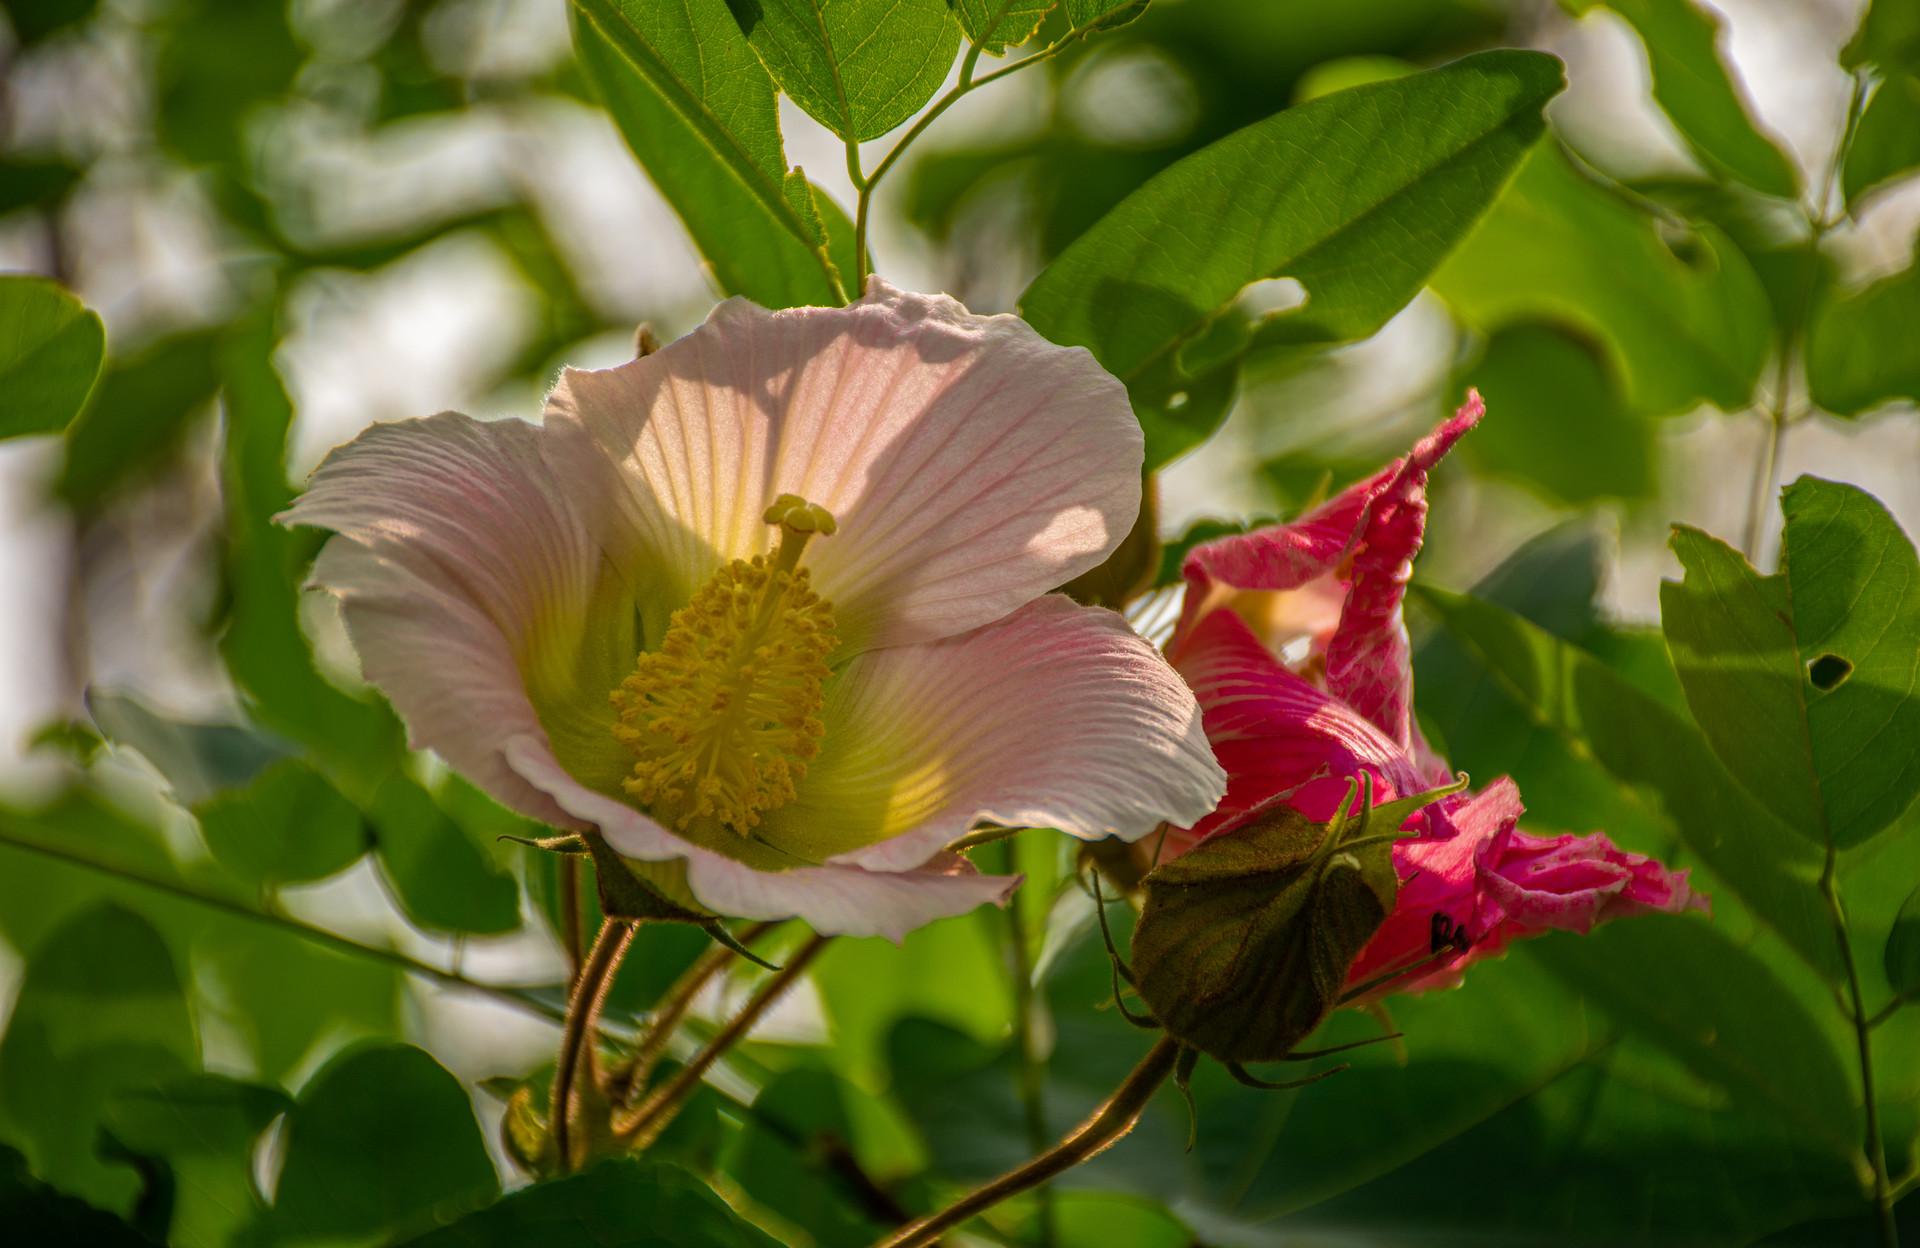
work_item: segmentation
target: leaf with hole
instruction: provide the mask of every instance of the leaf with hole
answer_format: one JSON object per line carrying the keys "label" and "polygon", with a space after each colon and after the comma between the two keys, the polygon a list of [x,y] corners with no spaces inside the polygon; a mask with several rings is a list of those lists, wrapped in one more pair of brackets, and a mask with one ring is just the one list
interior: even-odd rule
{"label": "leaf with hole", "polygon": [[1662,613],[1670,651],[1694,716],[1727,769],[1782,820],[1817,844],[1852,848],[1888,826],[1920,793],[1920,567],[1910,541],[1877,499],[1853,487],[1804,476],[1784,492],[1786,522],[1780,572],[1763,577],[1728,545],[1693,528],[1677,526],[1671,542],[1686,577],[1662,584]]}

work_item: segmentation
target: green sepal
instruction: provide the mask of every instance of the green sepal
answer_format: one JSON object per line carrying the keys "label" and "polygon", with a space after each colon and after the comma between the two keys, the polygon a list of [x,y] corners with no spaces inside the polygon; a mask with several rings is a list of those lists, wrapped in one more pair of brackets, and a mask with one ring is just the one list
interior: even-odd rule
{"label": "green sepal", "polygon": [[776,970],[780,968],[755,954],[729,932],[717,916],[685,906],[667,896],[651,882],[634,872],[623,857],[598,833],[589,831],[580,835],[594,861],[597,887],[602,912],[609,918],[640,922],[668,922],[689,924],[700,928],[714,941],[765,969]]}
{"label": "green sepal", "polygon": [[1345,1063],[1300,1079],[1285,1081],[1267,1081],[1253,1075],[1237,1062],[1226,1062],[1225,1066],[1231,1076],[1244,1086],[1261,1090],[1292,1090],[1315,1083],[1350,1069],[1350,1065]]}
{"label": "green sepal", "polygon": [[1465,777],[1439,789],[1374,807],[1370,776],[1362,774],[1326,822],[1313,822],[1283,804],[1157,868],[1143,880],[1146,901],[1133,941],[1133,980],[1142,998],[1170,1036],[1227,1064],[1285,1059],[1340,1004],[1349,967],[1392,910],[1399,887],[1390,852],[1401,823],[1423,806],[1466,787]]}
{"label": "green sepal", "polygon": [[529,848],[562,854],[585,854],[590,852],[587,842],[578,834],[567,834],[559,836],[534,838],[502,833],[495,839]]}

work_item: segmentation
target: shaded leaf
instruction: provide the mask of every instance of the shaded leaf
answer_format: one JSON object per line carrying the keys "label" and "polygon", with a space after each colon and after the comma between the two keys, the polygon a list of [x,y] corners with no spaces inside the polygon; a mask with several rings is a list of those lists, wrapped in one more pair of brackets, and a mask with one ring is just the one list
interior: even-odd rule
{"label": "shaded leaf", "polygon": [[1869,101],[1857,127],[1843,169],[1842,185],[1850,209],[1874,189],[1920,170],[1920,74],[1894,73],[1882,82]]}
{"label": "shaded leaf", "polygon": [[404,1243],[407,1248],[520,1248],[537,1243],[542,1248],[775,1248],[775,1241],[742,1219],[704,1183],[680,1168],[655,1162],[621,1159],[606,1161],[584,1173],[517,1191],[492,1206]]}
{"label": "shaded leaf", "polygon": [[1493,604],[1415,583],[1414,598],[1434,611],[1440,626],[1458,645],[1465,662],[1453,672],[1417,669],[1423,714],[1434,718],[1454,765],[1477,775],[1512,774],[1521,787],[1534,824],[1584,831],[1600,827],[1627,847],[1655,853],[1669,851],[1675,835],[1805,960],[1829,979],[1841,973],[1829,921],[1814,885],[1820,867],[1819,854],[1728,774],[1698,729],[1679,713],[1587,652]]}
{"label": "shaded leaf", "polygon": [[[1045,335],[1062,344],[1083,345],[1129,386],[1148,432],[1147,467],[1155,467],[1210,434],[1232,392],[1228,365],[1252,342],[1332,342],[1365,337],[1399,310],[1488,205],[1542,128],[1540,109],[1563,85],[1557,61],[1534,53],[1503,51],[1473,56],[1435,70],[1344,91],[1274,115],[1196,152],[1153,178],[1068,247],[1033,283],[1021,300],[1022,313]],[[1235,306],[1251,284],[1281,278],[1296,280],[1306,293],[1306,304],[1259,320]]]}
{"label": "shaded leaf", "polygon": [[[1645,45],[1652,70],[1654,98],[1693,151],[1710,170],[1728,176],[1769,195],[1789,199],[1799,195],[1798,172],[1777,145],[1757,127],[1748,103],[1719,50],[1722,26],[1714,13],[1690,0],[1600,0],[1635,27]],[[1572,0],[1568,7],[1580,12],[1592,7],[1593,0]]]}
{"label": "shaded leaf", "polygon": [[442,1210],[476,1207],[498,1196],[499,1185],[464,1088],[432,1056],[409,1045],[355,1048],[337,1056],[313,1078],[286,1119],[284,1164],[267,1224],[282,1237],[364,1236],[402,1231]]}
{"label": "shaded leaf", "polygon": [[1907,0],[1870,0],[1854,36],[1842,51],[1841,63],[1851,70],[1865,64],[1872,64],[1889,73],[1898,70],[1920,73],[1920,9]]}
{"label": "shaded leaf", "polygon": [[1885,945],[1883,961],[1887,979],[1895,992],[1909,996],[1920,996],[1920,886],[1917,886],[1901,907]]}
{"label": "shaded leaf", "polygon": [[788,172],[781,141],[773,84],[721,0],[691,0],[675,6],[639,0],[574,0],[571,7],[577,52],[586,71],[634,153],[682,219],[725,292],[743,294],[769,307],[844,303],[846,291],[813,188],[798,171]]}
{"label": "shaded leaf", "polygon": [[378,788],[365,812],[374,828],[377,860],[408,917],[421,927],[445,931],[483,934],[509,931],[519,924],[518,886],[492,855],[441,809],[430,794],[404,772],[396,771]]}
{"label": "shaded leaf", "polygon": [[90,1248],[152,1248],[152,1240],[116,1217],[38,1181],[29,1173],[25,1157],[9,1146],[0,1143],[0,1225],[6,1226],[9,1236],[23,1244],[86,1245]]}
{"label": "shaded leaf", "polygon": [[0,439],[29,434],[55,432],[65,427],[83,407],[101,371],[105,348],[104,328],[98,316],[55,282],[37,277],[0,274],[0,391],[8,396],[0,412]]}
{"label": "shaded leaf", "polygon": [[194,808],[208,847],[223,866],[249,882],[268,885],[304,882],[329,876],[353,863],[372,842],[358,809],[312,769],[297,760],[285,759],[269,766],[243,788],[223,790]]}
{"label": "shaded leaf", "polygon": [[1806,356],[1807,381],[1812,400],[1826,411],[1845,416],[1855,415],[1891,400],[1920,400],[1920,354],[1911,349],[1910,326],[1920,322],[1920,262],[1854,293],[1834,292],[1815,309],[1809,328]]}
{"label": "shaded leaf", "polygon": [[235,1231],[256,1216],[261,1208],[252,1175],[254,1143],[273,1118],[291,1107],[291,1100],[281,1090],[205,1074],[167,1083],[124,1090],[112,1099],[106,1119],[115,1139],[134,1154],[166,1163],[175,1184],[175,1204],[167,1242],[180,1248],[225,1248]]}
{"label": "shaded leaf", "polygon": [[272,763],[286,757],[287,747],[268,736],[238,725],[178,720],[155,712],[134,696],[95,690],[88,693],[87,708],[106,739],[140,751],[164,778],[179,801],[189,805],[200,803],[224,790],[249,783]]}
{"label": "shaded leaf", "polygon": [[1518,320],[1548,320],[1575,328],[1607,348],[1633,410],[1649,416],[1685,411],[1703,399],[1731,411],[1747,404],[1770,346],[1766,294],[1744,257],[1715,226],[1700,227],[1691,260],[1683,260],[1660,239],[1653,218],[1577,169],[1557,147],[1544,146],[1535,152],[1480,225],[1435,273],[1432,285],[1462,318],[1487,333]]}
{"label": "shaded leaf", "polygon": [[937,92],[957,54],[961,33],[943,0],[727,0],[750,43],[782,91],[841,138],[857,141],[877,138],[913,116]]}
{"label": "shaded leaf", "polygon": [[1558,937],[1540,943],[1535,952],[1542,962],[1604,1008],[1625,1027],[1661,1045],[1697,1075],[1768,1116],[1783,1115],[1843,1158],[1857,1147],[1857,1100],[1835,1042],[1804,1010],[1768,965],[1703,920],[1682,916],[1650,915],[1611,925],[1582,938]]}
{"label": "shaded leaf", "polygon": [[1686,573],[1684,581],[1662,583],[1661,604],[1668,645],[1695,718],[1729,771],[1780,819],[1817,844],[1849,848],[1883,830],[1920,794],[1920,692],[1915,683],[1915,656],[1920,653],[1920,566],[1911,543],[1877,499],[1855,488],[1804,476],[1785,491],[1786,524],[1780,573],[1763,578],[1732,547],[1698,530],[1676,525],[1671,544]]}
{"label": "shaded leaf", "polygon": [[156,343],[124,361],[117,360],[107,368],[85,409],[66,429],[67,456],[56,488],[61,498],[80,510],[95,506],[114,488],[129,477],[153,467],[177,443],[190,418],[205,406],[219,384],[213,357],[217,341],[211,333],[194,333]]}

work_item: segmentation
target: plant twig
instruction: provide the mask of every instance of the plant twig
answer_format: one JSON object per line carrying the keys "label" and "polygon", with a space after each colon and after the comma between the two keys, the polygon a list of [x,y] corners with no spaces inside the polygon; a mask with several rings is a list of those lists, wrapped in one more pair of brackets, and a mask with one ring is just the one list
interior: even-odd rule
{"label": "plant twig", "polygon": [[1864,1009],[1863,996],[1846,920],[1836,881],[1836,850],[1829,836],[1825,865],[1819,886],[1829,912],[1841,956],[1851,1001],[1850,1023],[1855,1033],[1864,1104],[1864,1152],[1872,1173],[1873,1199],[1882,1248],[1898,1248],[1899,1237],[1893,1210],[1893,1200],[1875,1088],[1870,1032],[1872,1024]]}
{"label": "plant twig", "polygon": [[814,935],[747,1001],[738,1014],[709,1041],[673,1078],[649,1094],[631,1114],[616,1120],[613,1134],[636,1151],[644,1150],[663,1132],[688,1096],[698,1087],[705,1075],[731,1047],[744,1038],[764,1013],[786,993],[833,938],[825,935]]}
{"label": "plant twig", "polygon": [[575,1165],[572,1132],[580,1067],[586,1065],[591,1080],[595,1061],[593,1041],[598,1015],[618,968],[633,938],[635,923],[609,916],[603,923],[575,981],[565,1019],[550,1106],[550,1125],[561,1173],[571,1172]]}
{"label": "plant twig", "polygon": [[1162,1036],[1108,1099],[1086,1121],[1049,1150],[971,1192],[954,1203],[879,1242],[874,1248],[924,1248],[937,1242],[942,1234],[1005,1200],[1041,1184],[1105,1151],[1131,1131],[1153,1096],[1174,1069],[1181,1045],[1170,1037]]}
{"label": "plant twig", "polygon": [[[616,1105],[626,1107],[634,1095],[644,1090],[651,1074],[695,1000],[708,983],[727,968],[736,956],[731,948],[717,944],[701,955],[664,994],[649,1013],[645,1029],[634,1053],[620,1068],[613,1093]],[[780,924],[776,920],[756,924],[742,931],[738,938],[742,944],[750,944]]]}

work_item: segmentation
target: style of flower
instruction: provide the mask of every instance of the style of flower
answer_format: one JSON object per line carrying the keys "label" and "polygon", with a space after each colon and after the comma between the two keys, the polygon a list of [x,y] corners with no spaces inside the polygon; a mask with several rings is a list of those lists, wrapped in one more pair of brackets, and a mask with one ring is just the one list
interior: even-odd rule
{"label": "style of flower", "polygon": [[721,916],[804,919],[821,933],[889,935],[1008,896],[1018,878],[983,876],[946,847],[982,823],[1054,827],[1080,837],[1141,837],[1165,820],[1192,824],[1211,810],[1225,788],[1190,691],[1120,617],[1047,592],[1104,560],[1130,528],[1139,506],[1142,439],[1122,387],[1083,350],[1054,347],[1014,316],[973,316],[952,299],[903,293],[876,279],[853,306],[773,312],[731,299],[686,338],[614,369],[564,372],[538,425],[449,414],[376,426],[328,456],[284,521],[334,530],[312,578],[338,598],[366,677],[395,704],[417,748],[429,748],[508,807],[560,829],[595,830],[660,892]]}
{"label": "style of flower", "polygon": [[[1169,833],[1164,853],[1176,855],[1281,803],[1318,822],[1330,818],[1363,772],[1379,802],[1447,786],[1451,771],[1422,738],[1412,715],[1412,671],[1401,605],[1425,528],[1427,473],[1484,414],[1477,393],[1402,459],[1398,459],[1298,520],[1198,545],[1182,564],[1187,597],[1168,653],[1199,699],[1208,736],[1229,776],[1228,795],[1208,818]],[[1394,869],[1401,882],[1395,909],[1352,965],[1349,986],[1368,984],[1399,969],[1418,968],[1388,984],[1394,992],[1452,984],[1466,965],[1520,938],[1559,928],[1585,933],[1601,922],[1636,913],[1708,908],[1680,872],[1616,847],[1605,835],[1538,837],[1516,829],[1523,807],[1512,779],[1502,777],[1475,794],[1456,794],[1431,803],[1402,826],[1418,832],[1394,845]]]}

